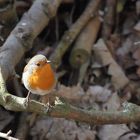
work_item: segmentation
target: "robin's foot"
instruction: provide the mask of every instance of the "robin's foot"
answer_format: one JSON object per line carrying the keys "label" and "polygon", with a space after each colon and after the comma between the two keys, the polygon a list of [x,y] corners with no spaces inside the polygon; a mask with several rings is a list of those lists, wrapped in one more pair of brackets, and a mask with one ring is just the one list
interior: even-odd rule
{"label": "robin's foot", "polygon": [[29,91],[26,98],[25,99],[24,106],[27,107],[29,106],[30,98],[30,91]]}
{"label": "robin's foot", "polygon": [[49,112],[53,106],[48,102],[46,105],[47,107],[47,112]]}

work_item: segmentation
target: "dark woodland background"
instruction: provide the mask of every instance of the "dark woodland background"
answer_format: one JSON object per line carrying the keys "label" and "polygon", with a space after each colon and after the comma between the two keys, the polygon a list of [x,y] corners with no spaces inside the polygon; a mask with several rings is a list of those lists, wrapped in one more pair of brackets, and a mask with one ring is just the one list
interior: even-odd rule
{"label": "dark woodland background", "polygon": [[[71,44],[67,44],[68,48],[62,56],[61,62],[55,71],[58,76],[58,94],[65,98],[73,105],[86,110],[97,109],[104,111],[112,110],[113,111],[121,109],[122,103],[127,101],[139,105],[140,103],[140,27],[140,23],[139,19],[140,15],[140,0],[102,0],[93,15],[90,15],[90,19],[86,21],[84,25],[76,35],[75,35],[80,25],[80,23],[73,31]],[[0,107],[0,132],[7,133],[7,131],[12,130],[12,136],[19,139],[36,140],[140,140],[140,127],[139,123],[120,124],[114,125],[110,124],[106,125],[92,125],[62,118],[56,118],[34,115],[32,113],[8,111],[2,107]],[[30,58],[37,54],[43,54],[49,59],[54,60],[53,54],[57,49],[61,40],[77,21],[87,7],[90,0],[63,0],[63,1],[57,11],[56,16],[49,21],[49,23],[37,37],[32,44],[32,49],[28,50],[17,65],[15,71],[20,78],[10,76],[6,83],[8,92],[14,95],[22,97],[26,97],[28,92],[23,85],[21,81],[21,76],[25,65],[26,65]],[[2,20],[0,22],[0,44],[2,46],[6,39],[22,17],[24,13],[28,11],[34,2],[36,0],[0,0],[0,16]],[[38,100],[40,98],[35,95],[31,95],[32,99]],[[8,10],[3,12],[2,11],[7,8]],[[7,7],[12,6],[10,10]],[[13,8],[17,10],[13,12]]]}

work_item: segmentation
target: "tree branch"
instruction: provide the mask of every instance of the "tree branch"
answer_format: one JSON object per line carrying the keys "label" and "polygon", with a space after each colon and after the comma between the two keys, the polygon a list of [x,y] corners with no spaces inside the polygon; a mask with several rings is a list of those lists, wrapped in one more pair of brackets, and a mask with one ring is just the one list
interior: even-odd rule
{"label": "tree branch", "polygon": [[26,106],[24,105],[25,101],[25,98],[23,98],[12,95],[5,90],[4,80],[1,73],[0,74],[0,104],[8,110],[15,111],[20,111],[33,112],[38,114],[43,115],[60,118],[72,119],[74,120],[83,122],[91,124],[116,124],[123,123],[138,122],[140,119],[140,107],[134,104],[129,103],[125,103],[123,109],[119,111],[109,111],[91,110],[89,111],[78,108],[71,105],[57,98],[56,102],[55,100],[55,104],[48,112],[48,106],[47,106],[42,103],[32,100],[31,99],[28,106]]}
{"label": "tree branch", "polygon": [[[71,105],[65,102],[63,102],[57,99],[55,102],[55,104],[48,112],[48,106],[45,105],[39,102],[32,100],[30,102],[28,107],[24,106],[25,98],[17,97],[6,92],[4,93],[1,92],[0,97],[0,104],[8,110],[15,111],[22,111],[38,113],[38,114],[43,115],[60,118],[72,119],[76,121],[84,122],[90,124],[116,124],[123,123],[138,122],[140,119],[140,107],[134,104],[129,103],[125,103],[125,105],[123,109],[119,111],[107,111],[91,110],[89,111],[78,108]],[[5,100],[3,100],[3,95],[4,97]]]}
{"label": "tree branch", "polygon": [[26,12],[20,21],[11,33],[7,39],[4,44],[0,49],[0,64],[3,76],[4,76],[4,80],[8,80],[7,79],[10,75],[14,73],[14,68],[16,64],[17,64],[24,54],[24,53],[30,49],[31,49],[33,41],[36,37],[45,27],[48,23],[50,19],[54,17],[60,4],[62,0],[52,0],[54,1],[48,0],[36,0],[32,6],[27,13]]}

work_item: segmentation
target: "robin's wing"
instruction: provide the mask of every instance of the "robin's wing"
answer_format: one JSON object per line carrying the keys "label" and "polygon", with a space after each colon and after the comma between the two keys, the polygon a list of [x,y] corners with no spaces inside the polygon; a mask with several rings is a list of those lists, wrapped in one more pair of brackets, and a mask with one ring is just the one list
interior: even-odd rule
{"label": "robin's wing", "polygon": [[[24,73],[28,71],[28,63],[24,68],[23,72]],[[21,81],[22,85],[24,83],[23,80],[23,75],[22,73],[22,77]]]}
{"label": "robin's wing", "polygon": [[28,70],[28,66],[27,64],[24,68],[23,72],[26,72]]}

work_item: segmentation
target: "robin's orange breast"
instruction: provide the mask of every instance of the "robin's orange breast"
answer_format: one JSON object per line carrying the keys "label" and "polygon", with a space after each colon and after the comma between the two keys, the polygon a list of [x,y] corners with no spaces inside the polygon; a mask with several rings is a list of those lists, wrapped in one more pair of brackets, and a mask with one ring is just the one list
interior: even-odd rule
{"label": "robin's orange breast", "polygon": [[38,88],[42,90],[51,90],[54,86],[56,81],[54,73],[50,65],[51,64],[44,64],[43,66],[39,67],[35,70],[34,70],[32,74],[29,78],[28,81],[31,88],[35,90],[36,89]]}

